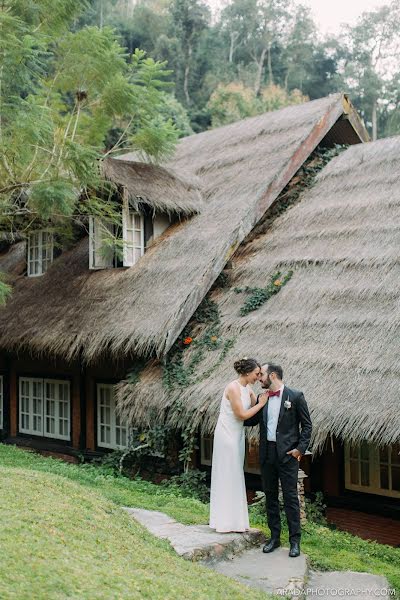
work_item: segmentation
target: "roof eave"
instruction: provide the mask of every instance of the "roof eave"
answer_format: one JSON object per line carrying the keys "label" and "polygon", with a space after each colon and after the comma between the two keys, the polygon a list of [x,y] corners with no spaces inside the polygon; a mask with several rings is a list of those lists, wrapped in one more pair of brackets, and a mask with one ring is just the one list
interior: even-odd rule
{"label": "roof eave", "polygon": [[348,94],[343,94],[343,100],[342,98],[344,118],[349,122],[359,138],[361,142],[365,143],[371,141],[367,130],[363,121],[360,117],[350,100]]}

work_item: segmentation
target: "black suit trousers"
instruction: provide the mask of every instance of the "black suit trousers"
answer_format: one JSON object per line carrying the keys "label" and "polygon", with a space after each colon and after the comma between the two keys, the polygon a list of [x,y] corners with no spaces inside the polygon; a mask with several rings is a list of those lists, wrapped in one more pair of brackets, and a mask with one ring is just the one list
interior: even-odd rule
{"label": "black suit trousers", "polygon": [[280,479],[282,489],[284,505],[289,531],[289,539],[291,543],[295,542],[300,543],[301,532],[300,523],[300,509],[298,495],[298,478],[299,462],[294,458],[289,455],[288,460],[282,461],[278,459],[275,443],[267,442],[268,447],[266,460],[261,466],[262,483],[266,497],[266,507],[268,523],[271,533],[271,537],[275,539],[279,539],[281,531],[281,524],[278,495],[279,491],[279,481]]}

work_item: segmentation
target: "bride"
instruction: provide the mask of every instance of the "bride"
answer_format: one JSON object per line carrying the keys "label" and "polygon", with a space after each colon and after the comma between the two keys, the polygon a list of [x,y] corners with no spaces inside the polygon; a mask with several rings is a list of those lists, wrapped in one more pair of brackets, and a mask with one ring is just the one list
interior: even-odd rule
{"label": "bride", "polygon": [[209,526],[219,532],[242,532],[249,529],[249,522],[247,500],[244,476],[244,469],[245,439],[243,421],[252,417],[265,406],[268,398],[266,394],[261,395],[257,405],[255,395],[249,384],[253,384],[258,380],[260,373],[260,366],[256,360],[246,357],[235,362],[233,366],[239,377],[227,385],[224,391],[218,420],[214,435],[211,480],[210,515]]}

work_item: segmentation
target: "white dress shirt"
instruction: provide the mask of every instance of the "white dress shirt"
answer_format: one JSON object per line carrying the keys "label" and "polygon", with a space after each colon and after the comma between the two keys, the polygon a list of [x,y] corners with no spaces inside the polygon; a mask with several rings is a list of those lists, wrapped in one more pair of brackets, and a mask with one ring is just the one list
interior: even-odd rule
{"label": "white dress shirt", "polygon": [[283,384],[279,391],[280,392],[279,396],[273,396],[268,399],[268,413],[267,424],[267,440],[276,442],[276,432],[279,416],[284,385]]}

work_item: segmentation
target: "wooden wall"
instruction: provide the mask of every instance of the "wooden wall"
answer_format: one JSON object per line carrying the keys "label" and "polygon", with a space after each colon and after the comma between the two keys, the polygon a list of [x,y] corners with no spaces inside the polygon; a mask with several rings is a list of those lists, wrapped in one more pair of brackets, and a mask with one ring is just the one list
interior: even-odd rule
{"label": "wooden wall", "polygon": [[[75,363],[67,363],[61,360],[53,359],[39,359],[33,358],[26,354],[9,355],[2,353],[0,357],[0,373],[4,378],[4,395],[5,415],[3,433],[3,438],[14,440],[19,437],[25,445],[37,446],[41,448],[59,446],[61,451],[64,446],[66,451],[83,452],[87,450],[96,452],[96,382],[116,383],[125,376],[129,366],[123,363],[115,364],[109,361],[88,367]],[[18,378],[22,376],[66,379],[70,382],[71,398],[71,442],[66,441],[18,434]]]}

